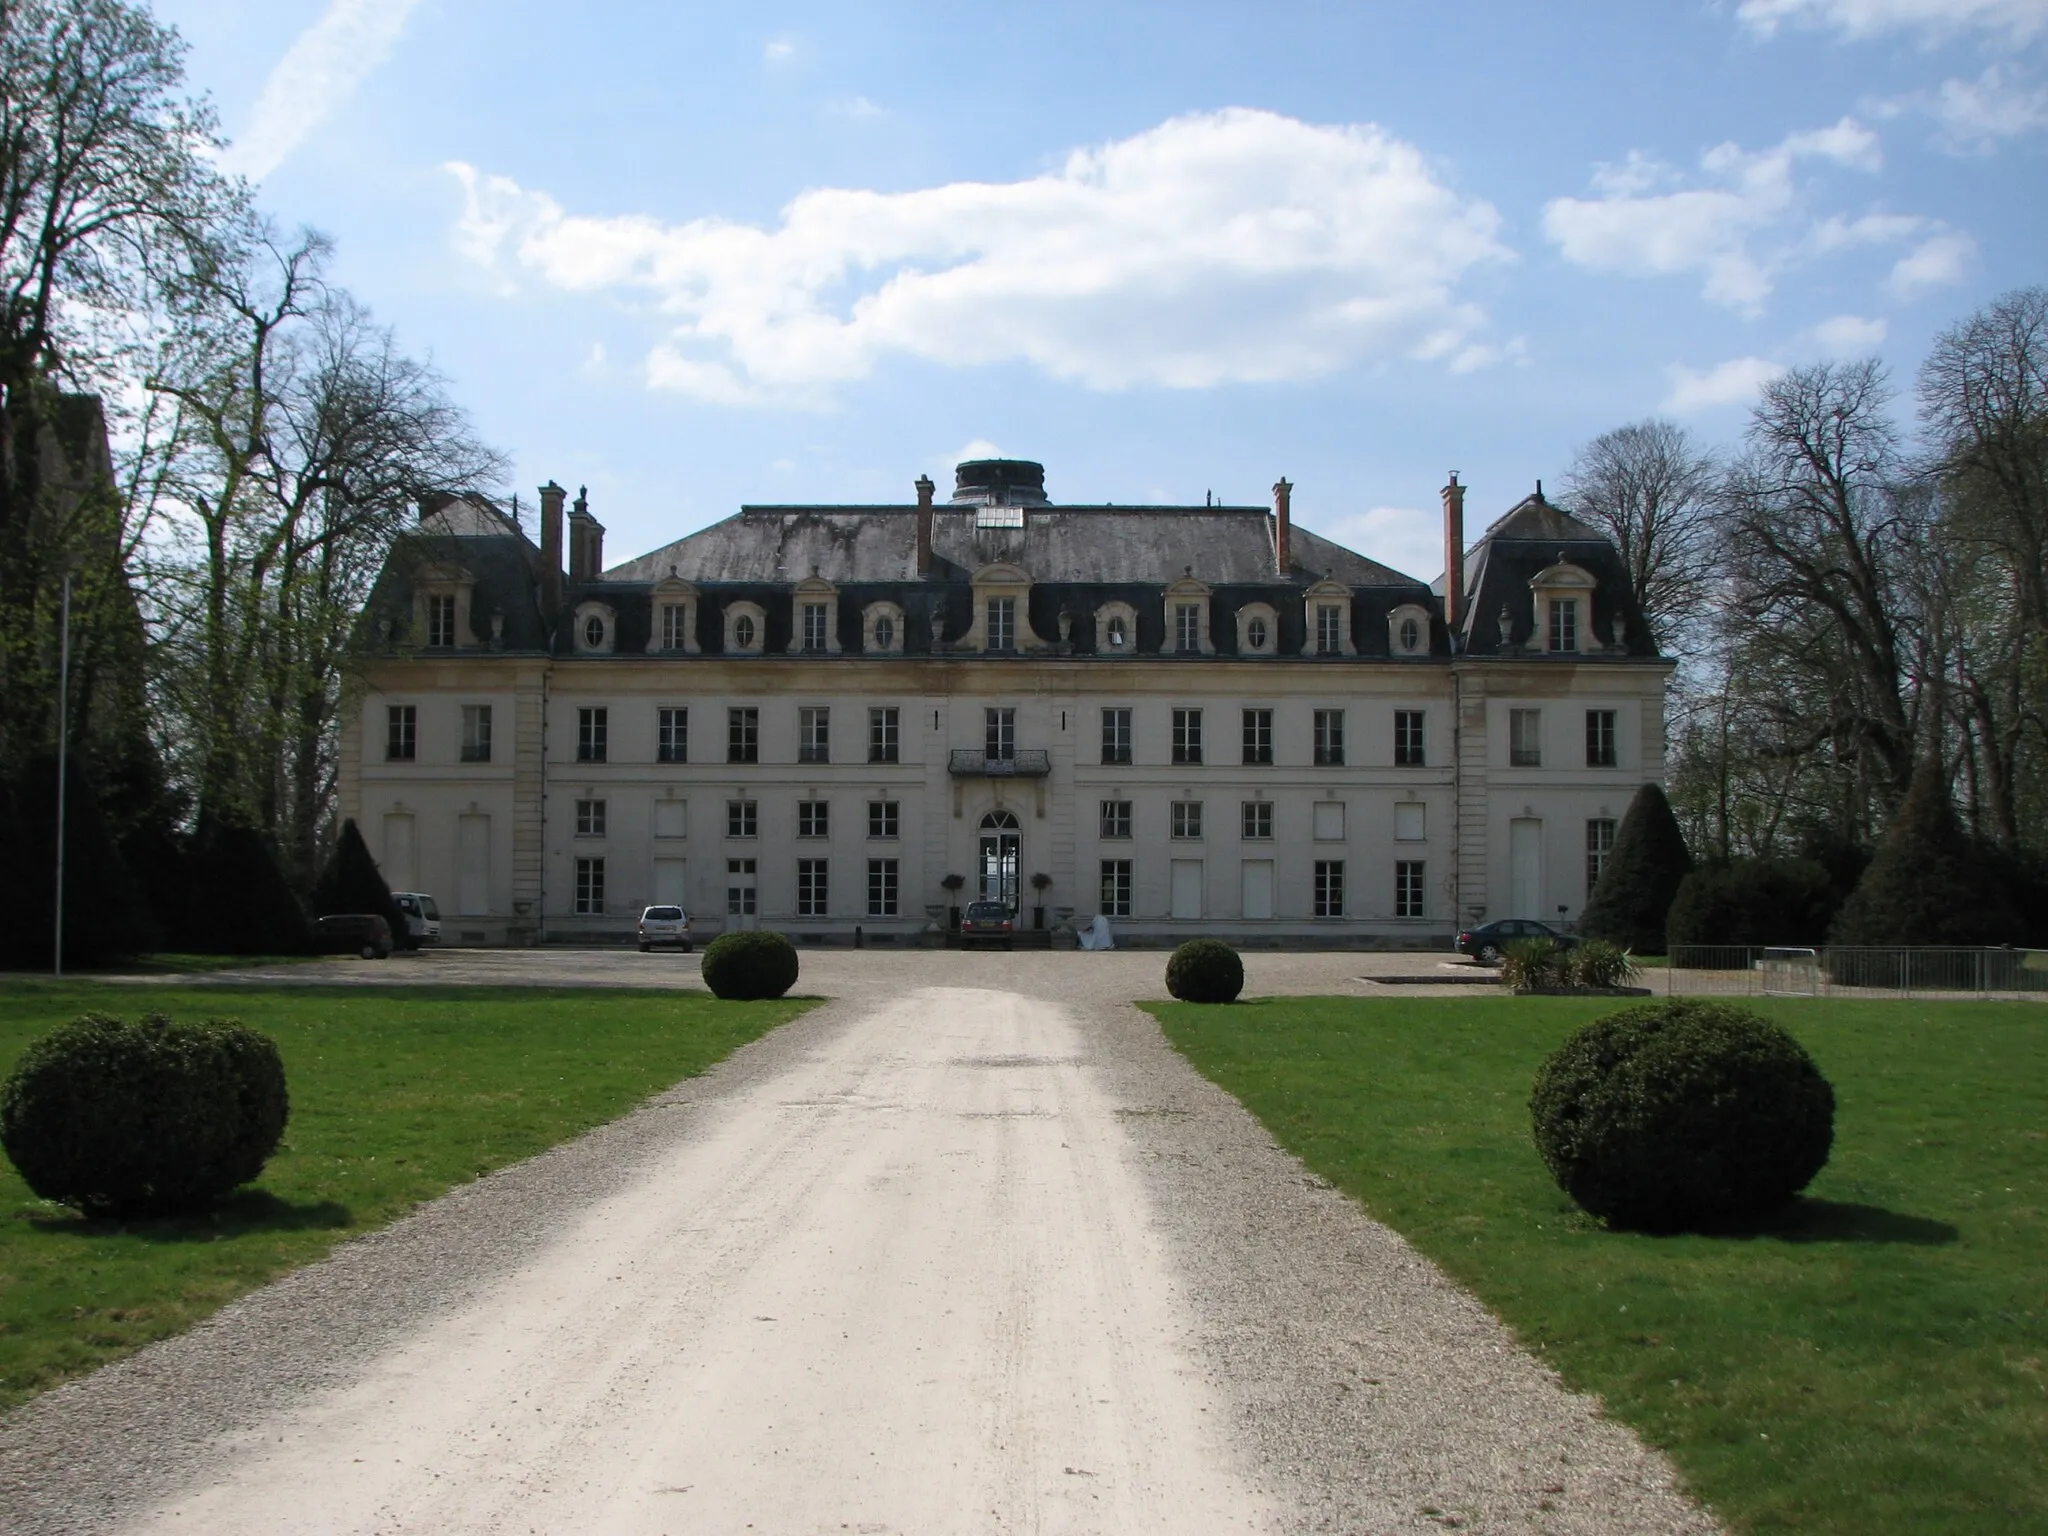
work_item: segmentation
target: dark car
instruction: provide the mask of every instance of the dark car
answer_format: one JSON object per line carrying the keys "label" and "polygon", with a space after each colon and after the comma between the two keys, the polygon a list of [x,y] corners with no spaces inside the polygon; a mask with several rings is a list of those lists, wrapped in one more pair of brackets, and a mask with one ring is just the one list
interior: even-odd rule
{"label": "dark car", "polygon": [[963,947],[969,947],[978,942],[1000,942],[1005,949],[1013,947],[1014,913],[1006,903],[994,900],[977,900],[969,904],[963,913],[959,930]]}
{"label": "dark car", "polygon": [[358,953],[365,959],[390,957],[393,947],[393,935],[387,920],[379,914],[336,914],[319,917],[312,926],[315,952],[333,954]]}
{"label": "dark car", "polygon": [[1524,940],[1543,938],[1552,940],[1562,949],[1572,948],[1579,942],[1575,937],[1561,933],[1538,921],[1523,919],[1505,919],[1458,933],[1455,949],[1487,966],[1499,965],[1508,944]]}

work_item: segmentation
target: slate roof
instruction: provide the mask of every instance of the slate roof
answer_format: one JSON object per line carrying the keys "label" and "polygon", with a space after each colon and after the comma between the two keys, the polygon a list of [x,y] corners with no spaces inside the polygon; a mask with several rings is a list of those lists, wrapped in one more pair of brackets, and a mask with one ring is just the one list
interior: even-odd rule
{"label": "slate roof", "polygon": [[[1627,572],[1617,549],[1604,533],[1545,499],[1540,488],[1493,522],[1467,556],[1465,566],[1466,607],[1458,629],[1461,654],[1544,659],[1548,653],[1528,651],[1537,621],[1531,580],[1541,571],[1563,560],[1582,568],[1596,579],[1587,637],[1605,647],[1611,640],[1614,617],[1621,617],[1630,656],[1655,656],[1656,643],[1631,594]],[[1504,607],[1510,618],[1508,643],[1501,641],[1500,615]]]}

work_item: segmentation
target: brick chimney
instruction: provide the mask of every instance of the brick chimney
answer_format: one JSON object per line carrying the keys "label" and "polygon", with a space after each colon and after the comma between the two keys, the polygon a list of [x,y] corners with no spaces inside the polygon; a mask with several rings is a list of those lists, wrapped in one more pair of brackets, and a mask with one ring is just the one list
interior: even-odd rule
{"label": "brick chimney", "polygon": [[1456,471],[1451,471],[1448,484],[1441,491],[1444,514],[1445,580],[1443,607],[1447,627],[1455,632],[1462,618],[1463,592],[1463,519],[1465,488],[1459,484]]}
{"label": "brick chimney", "polygon": [[932,564],[933,504],[935,489],[934,482],[927,476],[921,474],[915,483],[917,496],[916,531],[916,575],[921,578],[930,576]]}
{"label": "brick chimney", "polygon": [[562,590],[563,528],[565,489],[552,481],[539,488],[541,511],[541,582],[543,607],[550,620],[560,607]]}
{"label": "brick chimney", "polygon": [[579,487],[579,494],[568,515],[569,561],[570,580],[577,583],[595,580],[602,571],[603,526],[589,513],[587,502],[587,487]]}
{"label": "brick chimney", "polygon": [[1273,487],[1275,518],[1274,534],[1276,573],[1279,578],[1285,579],[1291,574],[1291,483],[1283,476]]}

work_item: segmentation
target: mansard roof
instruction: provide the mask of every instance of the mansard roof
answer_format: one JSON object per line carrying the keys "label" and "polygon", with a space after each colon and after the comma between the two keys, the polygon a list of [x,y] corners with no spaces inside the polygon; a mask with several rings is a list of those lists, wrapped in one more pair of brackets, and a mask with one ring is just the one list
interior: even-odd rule
{"label": "mansard roof", "polygon": [[[1653,658],[1657,645],[1632,596],[1630,580],[1617,549],[1604,533],[1547,500],[1539,487],[1495,521],[1467,555],[1465,566],[1465,604],[1458,628],[1460,653],[1472,656],[1528,656],[1537,624],[1535,580],[1560,563],[1580,567],[1594,579],[1584,631],[1592,642],[1606,648],[1612,645],[1614,621],[1620,618],[1626,655]],[[1501,614],[1508,616],[1507,639],[1502,639]]]}

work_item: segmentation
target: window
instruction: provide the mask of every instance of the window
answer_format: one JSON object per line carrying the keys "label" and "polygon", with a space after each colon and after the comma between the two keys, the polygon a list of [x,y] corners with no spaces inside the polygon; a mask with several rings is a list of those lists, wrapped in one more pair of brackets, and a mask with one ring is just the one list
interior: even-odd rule
{"label": "window", "polygon": [[416,756],[417,705],[394,705],[387,708],[387,761],[414,761]]}
{"label": "window", "polygon": [[895,641],[895,624],[893,618],[885,615],[874,620],[873,633],[876,650],[887,651],[893,649]]}
{"label": "window", "polygon": [[1172,763],[1177,764],[1198,764],[1202,762],[1202,711],[1197,708],[1177,708],[1172,711]]}
{"label": "window", "polygon": [[830,761],[829,711],[827,707],[804,706],[799,708],[799,730],[798,761],[808,763],[825,763]]}
{"label": "window", "polygon": [[899,913],[899,862],[895,859],[872,859],[868,861],[868,882],[867,915],[871,917],[896,917]]}
{"label": "window", "polygon": [[1101,763],[1129,765],[1132,761],[1132,711],[1129,707],[1103,708],[1101,714],[1102,736]]}
{"label": "window", "polygon": [[827,627],[828,605],[821,602],[806,602],[801,605],[801,649],[808,652],[821,652],[827,648]]}
{"label": "window", "polygon": [[1577,615],[1578,603],[1576,599],[1552,599],[1549,604],[1549,649],[1554,652],[1569,652],[1577,650]]}
{"label": "window", "polygon": [[986,610],[986,622],[985,649],[993,651],[1007,651],[1015,649],[1016,623],[1016,599],[1012,597],[997,597],[988,599]]}
{"label": "window", "polygon": [[1106,642],[1111,649],[1124,649],[1128,643],[1128,632],[1125,619],[1121,616],[1113,616],[1107,621],[1106,632]]}
{"label": "window", "polygon": [[759,711],[755,706],[728,708],[728,763],[759,763],[758,721]]}
{"label": "window", "polygon": [[827,915],[828,901],[828,861],[824,859],[800,859],[797,863],[797,890],[796,915],[800,917],[823,917]]}
{"label": "window", "polygon": [[1405,653],[1413,653],[1419,649],[1421,644],[1421,629],[1418,621],[1413,616],[1401,619],[1397,632],[1397,641],[1400,649]]}
{"label": "window", "polygon": [[756,643],[757,629],[753,616],[742,614],[734,619],[732,633],[735,646],[742,650],[752,649]]}
{"label": "window", "polygon": [[427,645],[436,648],[449,648],[455,646],[455,599],[453,595],[429,595],[426,599]]}
{"label": "window", "polygon": [[892,764],[899,762],[899,710],[895,706],[869,709],[869,727],[868,762]]}
{"label": "window", "polygon": [[463,762],[489,762],[492,758],[492,705],[463,705],[462,710],[462,734],[460,757]]}
{"label": "window", "polygon": [[1175,610],[1176,651],[1183,653],[1198,653],[1200,649],[1200,605],[1193,603],[1176,603]]}
{"label": "window", "polygon": [[1512,767],[1541,767],[1541,711],[1537,709],[1511,709],[1509,715],[1509,762]]}
{"label": "window", "polygon": [[606,835],[607,815],[607,802],[602,799],[576,799],[575,804],[575,817],[576,835],[580,837],[602,837]]}
{"label": "window", "polygon": [[797,835],[801,838],[824,838],[829,836],[829,802],[822,800],[803,800],[798,803],[798,820]]}
{"label": "window", "polygon": [[672,651],[686,649],[688,605],[683,604],[663,604],[662,609],[662,649]]}
{"label": "window", "polygon": [[1242,837],[1247,840],[1264,841],[1273,839],[1273,802],[1261,801],[1242,802]]}
{"label": "window", "polygon": [[1269,637],[1267,621],[1262,617],[1253,617],[1248,622],[1246,632],[1247,642],[1251,649],[1261,651],[1266,648]]}
{"label": "window", "polygon": [[1015,738],[1015,709],[1006,707],[985,709],[985,757],[992,761],[1014,761],[1016,749]]}
{"label": "window", "polygon": [[727,801],[727,837],[732,838],[755,838],[758,834],[758,802],[751,799],[735,799]]}
{"label": "window", "polygon": [[1586,759],[1588,767],[1615,767],[1617,762],[1616,745],[1616,711],[1603,709],[1586,711]]}
{"label": "window", "polygon": [[601,857],[580,857],[575,860],[575,877],[574,910],[579,915],[601,915],[605,909],[605,859]]}
{"label": "window", "polygon": [[584,640],[586,648],[594,650],[603,648],[606,633],[604,620],[600,615],[592,614],[587,617],[584,624]]}
{"label": "window", "polygon": [[1312,835],[1316,841],[1342,841],[1345,837],[1345,803],[1341,801],[1316,801],[1312,806]]}
{"label": "window", "polygon": [[1344,745],[1344,711],[1335,709],[1318,709],[1313,712],[1313,745],[1314,763],[1319,766],[1342,766],[1345,760]]}
{"label": "window", "polygon": [[1333,603],[1317,604],[1317,650],[1319,655],[1336,655],[1341,653],[1341,607]]}
{"label": "window", "polygon": [[1272,734],[1273,711],[1269,708],[1242,710],[1242,762],[1248,765],[1269,765],[1273,763]]}
{"label": "window", "polygon": [[1170,837],[1177,839],[1198,839],[1202,837],[1202,802],[1188,801],[1177,801],[1170,804]]}
{"label": "window", "polygon": [[757,909],[756,872],[756,859],[728,859],[727,915],[732,916],[755,916]]}
{"label": "window", "polygon": [[1319,860],[1314,862],[1313,889],[1313,915],[1318,918],[1335,918],[1344,916],[1344,863],[1340,860]]}
{"label": "window", "polygon": [[872,839],[894,839],[899,836],[900,818],[899,802],[890,800],[868,802],[867,808],[868,824],[868,837]]}
{"label": "window", "polygon": [[608,759],[608,709],[604,707],[583,707],[578,709],[577,761],[601,763]]}
{"label": "window", "polygon": [[688,761],[688,709],[683,707],[659,707],[657,713],[657,761],[664,763],[684,763]]}
{"label": "window", "polygon": [[1102,915],[1115,918],[1129,918],[1132,912],[1132,877],[1133,861],[1125,858],[1100,861],[1100,910]]}
{"label": "window", "polygon": [[1131,800],[1107,799],[1099,802],[1099,834],[1101,838],[1124,840],[1132,837],[1133,810]]}
{"label": "window", "polygon": [[1402,860],[1395,863],[1395,917],[1400,918],[1420,918],[1424,916],[1425,862],[1418,860]]}
{"label": "window", "polygon": [[1589,898],[1603,873],[1614,842],[1616,821],[1606,818],[1588,819],[1586,826],[1586,890]]}
{"label": "window", "polygon": [[1394,717],[1395,727],[1394,758],[1396,766],[1425,766],[1424,724],[1425,712],[1418,710],[1397,710]]}

